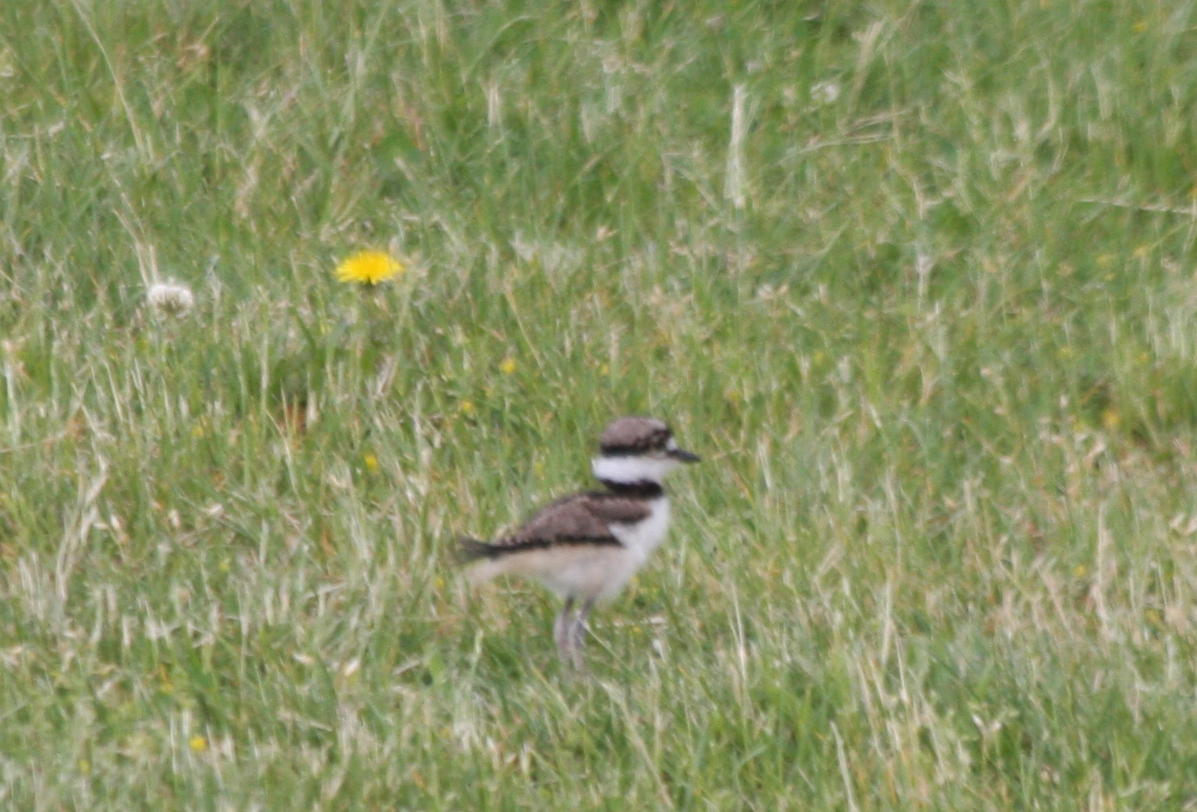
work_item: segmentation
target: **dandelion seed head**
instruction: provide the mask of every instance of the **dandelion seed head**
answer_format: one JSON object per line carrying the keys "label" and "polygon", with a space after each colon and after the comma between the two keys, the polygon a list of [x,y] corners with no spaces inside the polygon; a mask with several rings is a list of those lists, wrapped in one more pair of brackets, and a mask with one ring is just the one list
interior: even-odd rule
{"label": "dandelion seed head", "polygon": [[362,251],[350,255],[337,266],[335,273],[338,281],[373,285],[404,272],[406,268],[401,262],[385,252],[373,251]]}
{"label": "dandelion seed head", "polygon": [[170,316],[181,316],[187,313],[194,305],[194,296],[190,288],[181,283],[173,281],[154,283],[147,291],[147,300],[152,308],[159,314]]}

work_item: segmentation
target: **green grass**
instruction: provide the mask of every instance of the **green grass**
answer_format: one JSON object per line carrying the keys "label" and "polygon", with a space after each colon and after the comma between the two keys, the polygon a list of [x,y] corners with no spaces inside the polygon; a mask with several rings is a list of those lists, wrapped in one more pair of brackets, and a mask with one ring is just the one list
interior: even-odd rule
{"label": "green grass", "polygon": [[[0,698],[0,805],[15,808],[305,808],[1183,809],[1197,802],[1197,466],[1197,46],[1197,2],[1153,2],[483,2],[7,0],[0,4]],[[589,679],[568,680],[551,649],[552,600],[534,586],[504,582],[471,594],[450,560],[454,535],[497,533],[545,498],[587,482],[586,457],[602,424],[620,413],[660,414],[707,461],[677,477],[673,535],[629,591],[594,617]],[[408,274],[371,292],[335,282],[334,263],[359,247],[389,248],[409,260]],[[171,277],[193,287],[198,304],[183,318],[159,318],[145,304],[148,284]]]}

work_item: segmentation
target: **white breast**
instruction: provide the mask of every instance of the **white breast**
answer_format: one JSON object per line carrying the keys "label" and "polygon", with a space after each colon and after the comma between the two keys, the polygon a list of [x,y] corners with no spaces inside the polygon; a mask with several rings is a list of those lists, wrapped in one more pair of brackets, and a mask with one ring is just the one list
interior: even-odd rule
{"label": "white breast", "polygon": [[642,565],[652,551],[664,540],[670,521],[670,505],[667,497],[662,496],[650,502],[650,515],[639,523],[628,525],[612,525],[610,530],[636,560],[636,568]]}

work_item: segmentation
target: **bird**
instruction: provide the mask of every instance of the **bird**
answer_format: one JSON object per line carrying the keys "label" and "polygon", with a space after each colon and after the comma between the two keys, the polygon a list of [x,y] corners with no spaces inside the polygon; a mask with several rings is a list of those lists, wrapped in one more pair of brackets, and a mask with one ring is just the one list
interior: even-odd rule
{"label": "bird", "polygon": [[459,539],[459,555],[467,564],[467,578],[476,585],[501,575],[519,575],[537,580],[565,601],[554,622],[554,640],[562,662],[580,671],[585,665],[582,652],[588,617],[596,603],[614,598],[665,538],[670,522],[670,503],[662,484],[666,475],[682,464],[699,462],[699,455],[679,448],[667,423],[654,417],[626,416],[611,421],[600,434],[598,455],[592,459],[592,472],[604,489],[568,494],[542,508],[511,533],[487,542],[467,537]]}

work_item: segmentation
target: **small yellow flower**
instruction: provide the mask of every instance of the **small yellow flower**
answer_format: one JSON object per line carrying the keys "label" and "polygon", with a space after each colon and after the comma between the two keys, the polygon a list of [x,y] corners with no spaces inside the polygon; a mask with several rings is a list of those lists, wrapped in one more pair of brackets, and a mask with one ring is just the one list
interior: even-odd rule
{"label": "small yellow flower", "polygon": [[200,735],[194,735],[189,740],[189,746],[192,751],[196,753],[201,753],[207,750],[208,746],[208,742],[204,736]]}
{"label": "small yellow flower", "polygon": [[407,270],[402,263],[385,252],[371,251],[363,251],[351,255],[338,265],[335,272],[338,281],[375,285]]}
{"label": "small yellow flower", "polygon": [[1121,415],[1117,408],[1111,407],[1104,410],[1101,415],[1101,421],[1104,428],[1109,431],[1117,430],[1121,422]]}
{"label": "small yellow flower", "polygon": [[498,368],[504,375],[511,375],[516,371],[517,365],[515,359],[508,357],[501,361]]}
{"label": "small yellow flower", "polygon": [[380,465],[377,457],[372,453],[368,452],[363,455],[363,462],[367,470],[372,473],[376,473],[379,471]]}
{"label": "small yellow flower", "polygon": [[474,415],[476,412],[476,406],[471,400],[465,399],[460,402],[458,409],[461,414],[467,417]]}

